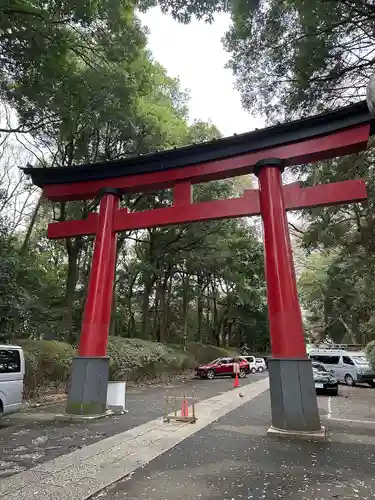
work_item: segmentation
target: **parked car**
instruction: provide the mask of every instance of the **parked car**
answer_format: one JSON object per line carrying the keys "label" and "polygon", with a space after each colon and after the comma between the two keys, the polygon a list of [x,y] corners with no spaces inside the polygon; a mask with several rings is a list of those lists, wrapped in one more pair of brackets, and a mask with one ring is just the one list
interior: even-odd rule
{"label": "parked car", "polygon": [[318,393],[328,393],[337,396],[338,394],[338,382],[337,380],[322,363],[312,362],[313,375],[316,391]]}
{"label": "parked car", "polygon": [[256,371],[259,372],[259,373],[264,371],[267,370],[267,366],[265,360],[262,358],[257,358],[256,357],[255,362]]}
{"label": "parked car", "polygon": [[23,405],[23,397],[25,366],[25,361],[23,351],[20,346],[0,345],[0,417],[9,414],[16,412],[22,409]]}
{"label": "parked car", "polygon": [[[203,378],[213,379],[217,376],[234,376],[234,369],[233,365],[235,361],[234,358],[219,358],[209,363],[197,366],[195,370],[196,376]],[[242,378],[246,377],[250,370],[248,362],[244,359],[240,359],[239,365],[240,365],[239,377]]]}
{"label": "parked car", "polygon": [[365,352],[357,350],[356,351],[352,351],[340,348],[335,348],[313,348],[309,350],[309,356],[312,360],[323,363],[340,383],[344,383],[350,386],[354,386],[358,383],[366,383],[375,389],[375,371],[370,365],[366,356]]}

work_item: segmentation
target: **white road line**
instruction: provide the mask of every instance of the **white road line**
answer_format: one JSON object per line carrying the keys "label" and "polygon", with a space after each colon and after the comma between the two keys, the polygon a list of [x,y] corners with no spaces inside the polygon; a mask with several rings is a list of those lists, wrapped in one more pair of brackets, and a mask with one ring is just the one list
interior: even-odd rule
{"label": "white road line", "polygon": [[327,417],[331,419],[329,420],[344,422],[356,423],[367,424],[375,424],[375,420],[370,421],[368,420],[349,419],[338,418],[332,417]]}
{"label": "white road line", "polygon": [[331,396],[329,396],[328,401],[328,415],[327,413],[328,419],[330,419],[332,418],[332,405]]}

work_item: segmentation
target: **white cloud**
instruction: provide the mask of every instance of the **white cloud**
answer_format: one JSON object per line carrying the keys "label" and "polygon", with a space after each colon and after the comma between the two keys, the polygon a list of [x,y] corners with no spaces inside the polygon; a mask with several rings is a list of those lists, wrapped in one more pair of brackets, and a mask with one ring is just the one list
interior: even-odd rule
{"label": "white cloud", "polygon": [[211,120],[225,136],[249,131],[255,128],[262,128],[265,124],[259,119],[255,119],[242,109],[240,95],[234,88],[234,79],[230,70],[224,68],[229,56],[224,50],[221,39],[230,26],[230,17],[224,14],[217,15],[214,23],[210,24],[195,20],[186,26],[177,22],[170,16],[163,15],[157,7],[140,16],[142,21],[150,29],[149,42],[149,47],[155,59],[163,65],[171,76],[180,78],[182,88],[188,88],[191,96],[190,107],[190,119]]}

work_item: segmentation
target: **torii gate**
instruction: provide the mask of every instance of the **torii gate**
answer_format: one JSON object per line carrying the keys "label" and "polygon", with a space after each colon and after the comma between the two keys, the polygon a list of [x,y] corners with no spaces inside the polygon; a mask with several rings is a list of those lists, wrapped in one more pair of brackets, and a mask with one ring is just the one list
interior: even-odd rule
{"label": "torii gate", "polygon": [[[303,325],[299,304],[286,211],[308,207],[357,202],[366,199],[366,187],[361,179],[303,188],[297,183],[283,187],[281,173],[285,167],[322,160],[361,151],[366,148],[373,123],[365,101],[335,111],[288,123],[197,145],[103,163],[57,168],[24,168],[25,173],[31,176],[33,183],[43,188],[43,195],[53,201],[83,200],[100,197],[99,212],[90,214],[86,220],[75,220],[48,224],[48,238],[65,238],[86,235],[96,235],[78,354],[73,360],[71,385],[66,410],[69,414],[100,414],[105,412],[109,362],[106,352],[110,320],[116,255],[116,232],[223,218],[262,215],[264,231],[265,262],[272,356],[269,366],[272,418],[271,433],[303,433],[314,436],[325,435],[319,416],[311,366],[306,354]],[[260,190],[246,190],[242,198],[192,203],[192,185],[199,183],[253,173],[259,177]],[[173,206],[140,212],[130,212],[125,208],[119,208],[121,193],[137,193],[173,188]]]}

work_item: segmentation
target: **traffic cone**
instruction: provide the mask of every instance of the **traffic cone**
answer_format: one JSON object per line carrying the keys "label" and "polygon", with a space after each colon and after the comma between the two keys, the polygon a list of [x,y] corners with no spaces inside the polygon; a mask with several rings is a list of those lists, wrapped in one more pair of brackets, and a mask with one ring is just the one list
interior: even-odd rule
{"label": "traffic cone", "polygon": [[233,385],[234,389],[235,388],[239,387],[239,380],[238,373],[236,373],[235,378]]}
{"label": "traffic cone", "polygon": [[185,400],[186,399],[182,399],[181,404],[181,416],[184,417],[186,416],[185,411],[186,411]]}

